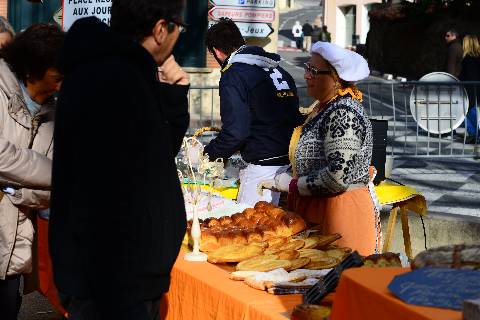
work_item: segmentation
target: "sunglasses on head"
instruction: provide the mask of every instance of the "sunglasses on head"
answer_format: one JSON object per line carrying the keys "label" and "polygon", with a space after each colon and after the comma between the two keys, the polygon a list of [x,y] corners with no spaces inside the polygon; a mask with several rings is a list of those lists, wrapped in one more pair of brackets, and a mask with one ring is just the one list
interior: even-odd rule
{"label": "sunglasses on head", "polygon": [[173,20],[168,21],[167,28],[168,28],[168,32],[173,32],[173,31],[176,25],[179,29],[179,33],[185,33],[187,30],[187,26],[185,23],[175,20],[171,19]]}
{"label": "sunglasses on head", "polygon": [[304,63],[304,69],[306,73],[307,71],[310,75],[315,76],[317,76],[321,74],[331,74],[331,71],[329,70],[320,70],[317,68],[308,63]]}

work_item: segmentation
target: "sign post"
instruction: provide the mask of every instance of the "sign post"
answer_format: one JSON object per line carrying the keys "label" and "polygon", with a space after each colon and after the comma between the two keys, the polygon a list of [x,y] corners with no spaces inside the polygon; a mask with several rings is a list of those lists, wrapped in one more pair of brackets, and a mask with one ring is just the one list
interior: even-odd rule
{"label": "sign post", "polygon": [[210,3],[214,6],[209,11],[209,15],[213,20],[217,20],[223,17],[229,18],[235,22],[239,29],[243,37],[250,38],[267,38],[272,34],[273,30],[271,24],[279,20],[276,16],[276,5],[275,0],[210,0]]}

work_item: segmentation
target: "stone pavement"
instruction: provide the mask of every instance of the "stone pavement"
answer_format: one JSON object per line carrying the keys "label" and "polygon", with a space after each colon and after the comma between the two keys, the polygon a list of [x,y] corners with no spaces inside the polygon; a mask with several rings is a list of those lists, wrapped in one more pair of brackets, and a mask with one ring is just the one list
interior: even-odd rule
{"label": "stone pavement", "polygon": [[[480,243],[480,161],[472,159],[450,158],[419,158],[395,159],[391,179],[414,188],[426,198],[428,209],[423,221],[417,213],[409,212],[409,224],[413,254],[417,254],[425,249],[445,245],[465,243]],[[403,236],[400,219],[400,215],[398,215],[392,246],[389,251],[396,252],[404,252]],[[386,231],[390,207],[386,205],[381,212],[382,231]]]}
{"label": "stone pavement", "polygon": [[394,168],[392,172],[392,178],[402,183],[413,187],[423,194],[427,201],[429,214],[438,214],[448,216],[466,217],[476,218],[480,224],[480,161],[472,159],[452,158],[411,158],[409,159],[399,159],[394,161]]}

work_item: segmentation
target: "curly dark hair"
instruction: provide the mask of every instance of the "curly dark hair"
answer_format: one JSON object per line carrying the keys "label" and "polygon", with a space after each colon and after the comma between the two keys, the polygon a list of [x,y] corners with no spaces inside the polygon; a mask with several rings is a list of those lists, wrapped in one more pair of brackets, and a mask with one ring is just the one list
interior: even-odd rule
{"label": "curly dark hair", "polygon": [[231,19],[227,18],[220,18],[219,21],[214,24],[208,29],[205,42],[207,47],[210,52],[213,52],[213,47],[221,51],[225,54],[229,55],[240,47],[246,43],[235,23]]}
{"label": "curly dark hair", "polygon": [[42,79],[48,68],[57,67],[57,62],[65,37],[65,33],[55,24],[38,23],[32,25],[22,32],[17,35],[12,42],[0,50],[0,57],[6,61],[12,71],[16,74],[17,78],[25,82],[30,77],[33,79]]}
{"label": "curly dark hair", "polygon": [[178,22],[182,20],[182,13],[185,6],[184,0],[112,0],[111,15],[110,25],[112,29],[119,33],[123,34],[138,42],[143,41],[147,36],[151,35],[154,27],[158,20],[163,19],[169,22]]}

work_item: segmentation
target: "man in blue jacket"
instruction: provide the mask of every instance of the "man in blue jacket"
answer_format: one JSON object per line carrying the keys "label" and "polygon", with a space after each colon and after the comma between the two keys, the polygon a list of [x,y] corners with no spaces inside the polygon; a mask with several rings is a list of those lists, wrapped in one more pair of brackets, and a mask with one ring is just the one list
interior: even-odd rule
{"label": "man in blue jacket", "polygon": [[240,172],[240,186],[238,202],[253,205],[261,199],[278,205],[279,193],[267,190],[261,195],[256,192],[258,183],[266,179],[272,179],[278,171],[284,170],[289,163],[288,150],[290,139],[294,128],[302,123],[303,118],[299,112],[297,90],[293,79],[289,73],[279,66],[280,55],[266,52],[258,46],[247,46],[239,30],[233,21],[223,17],[207,31],[206,44],[208,49],[222,67],[219,88],[222,129],[218,136],[204,148],[211,161],[220,158],[228,158],[237,151],[241,152],[242,157],[249,165]]}

